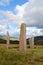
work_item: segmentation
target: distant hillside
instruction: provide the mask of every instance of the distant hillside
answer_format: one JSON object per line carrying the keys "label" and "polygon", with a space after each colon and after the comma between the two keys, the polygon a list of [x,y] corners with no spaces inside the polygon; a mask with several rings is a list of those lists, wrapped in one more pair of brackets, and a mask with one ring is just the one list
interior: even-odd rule
{"label": "distant hillside", "polygon": [[[9,39],[14,41],[15,40],[19,41],[19,39],[18,38],[10,37],[11,38]],[[2,39],[6,40],[6,36],[0,36],[0,39]]]}
{"label": "distant hillside", "polygon": [[[35,37],[34,38],[34,42],[43,41],[43,36],[37,36]],[[15,40],[19,41],[19,39],[18,38],[10,37],[10,40],[14,41]],[[6,40],[6,36],[0,36],[0,39],[2,39]],[[29,37],[28,39],[25,40],[29,41]]]}
{"label": "distant hillside", "polygon": [[[35,39],[34,40],[35,44],[39,44],[43,45],[43,36],[37,36],[33,38]],[[10,43],[15,44],[13,43],[17,44],[16,43],[18,44],[19,43],[19,39],[17,38],[10,37]],[[0,43],[6,43],[6,36],[0,36]],[[29,39],[30,38],[26,39],[28,45],[29,43]]]}
{"label": "distant hillside", "polygon": [[[43,36],[37,36],[35,37],[34,38],[34,42],[43,41]],[[29,39],[28,37],[27,42]]]}
{"label": "distant hillside", "polygon": [[[17,38],[10,37],[10,43],[13,44],[18,44],[19,43],[19,39]],[[0,44],[3,43],[5,44],[6,42],[6,36],[0,36]]]}
{"label": "distant hillside", "polygon": [[[43,46],[43,36],[37,36],[33,38],[35,39],[34,40],[35,44],[42,44]],[[29,37],[27,40],[27,43],[29,43]]]}
{"label": "distant hillside", "polygon": [[34,38],[35,43],[36,42],[41,41],[43,41],[43,36],[38,36]]}

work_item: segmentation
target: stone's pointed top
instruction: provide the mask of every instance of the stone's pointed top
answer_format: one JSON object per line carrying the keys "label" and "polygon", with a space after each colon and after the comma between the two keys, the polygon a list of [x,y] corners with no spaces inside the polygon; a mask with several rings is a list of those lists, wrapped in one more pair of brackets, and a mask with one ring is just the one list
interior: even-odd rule
{"label": "stone's pointed top", "polygon": [[20,24],[23,25],[27,25],[24,23]]}
{"label": "stone's pointed top", "polygon": [[34,37],[34,35],[31,36]]}
{"label": "stone's pointed top", "polygon": [[7,35],[9,35],[9,32],[7,30]]}
{"label": "stone's pointed top", "polygon": [[9,33],[8,30],[7,33]]}
{"label": "stone's pointed top", "polygon": [[21,27],[26,27],[26,25],[27,24],[23,23],[22,22]]}

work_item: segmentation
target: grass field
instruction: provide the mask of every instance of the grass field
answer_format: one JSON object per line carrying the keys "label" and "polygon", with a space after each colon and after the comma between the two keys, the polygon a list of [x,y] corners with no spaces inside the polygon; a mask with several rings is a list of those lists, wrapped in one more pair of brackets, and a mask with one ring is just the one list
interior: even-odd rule
{"label": "grass field", "polygon": [[10,48],[8,49],[6,48],[6,44],[0,44],[0,65],[43,65],[43,46],[40,46],[36,45],[34,49],[30,49],[28,45],[27,44],[27,48],[26,52],[22,53],[19,51],[19,45],[15,44],[10,44]]}

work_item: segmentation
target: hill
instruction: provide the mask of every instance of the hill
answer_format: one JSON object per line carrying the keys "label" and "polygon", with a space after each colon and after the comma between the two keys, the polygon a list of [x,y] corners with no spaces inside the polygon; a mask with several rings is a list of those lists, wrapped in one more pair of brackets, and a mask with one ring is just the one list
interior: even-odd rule
{"label": "hill", "polygon": [[[18,44],[19,43],[19,39],[17,38],[10,37],[10,43],[13,44]],[[1,43],[5,44],[6,42],[6,36],[0,36],[0,44],[3,44]]]}
{"label": "hill", "polygon": [[[43,41],[43,36],[37,36],[35,37],[34,38],[35,43],[36,42],[41,41]],[[28,37],[27,42],[29,39]]]}
{"label": "hill", "polygon": [[[19,39],[18,38],[10,37],[10,40],[14,41],[15,40],[19,41]],[[6,36],[0,36],[0,39],[2,39],[6,40]]]}
{"label": "hill", "polygon": [[[35,39],[34,40],[35,44],[42,44],[43,46],[43,36],[37,36],[33,38]],[[27,40],[27,43],[29,43],[29,37]]]}
{"label": "hill", "polygon": [[[34,40],[35,44],[39,44],[43,45],[43,36],[37,36],[33,38],[35,39]],[[10,37],[10,43],[14,44],[14,43],[18,44],[19,43],[19,39],[17,38]],[[6,43],[6,36],[0,36],[0,43]],[[26,39],[28,45],[29,43],[29,39],[30,38]]]}

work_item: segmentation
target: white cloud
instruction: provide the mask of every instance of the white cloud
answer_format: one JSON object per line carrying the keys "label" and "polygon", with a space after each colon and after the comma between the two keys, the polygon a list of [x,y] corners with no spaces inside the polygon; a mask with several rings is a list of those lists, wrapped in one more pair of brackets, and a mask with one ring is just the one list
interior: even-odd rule
{"label": "white cloud", "polygon": [[27,31],[26,35],[27,37],[38,36],[42,36],[43,34],[43,29],[42,29],[35,27],[26,27],[26,33]]}
{"label": "white cloud", "polygon": [[0,25],[0,35],[5,35],[7,30],[6,27],[7,29],[6,25]]}
{"label": "white cloud", "polygon": [[[34,36],[39,36],[43,35],[43,29],[42,29],[35,27],[26,27],[26,38]],[[16,28],[15,26],[15,28],[11,28],[8,30],[10,34],[10,36],[17,37],[19,38],[20,34],[20,27]],[[12,33],[12,31],[13,31],[13,32]]]}
{"label": "white cloud", "polygon": [[[14,12],[8,11],[1,11],[0,9],[0,16],[3,16],[4,19],[2,20],[0,20],[0,24],[5,24],[11,22],[15,24],[18,24],[19,25],[24,22],[25,23],[29,26],[31,26],[37,26],[33,28],[33,27],[30,28],[30,27],[27,28],[27,37],[29,34],[29,36],[33,35],[37,36],[38,35],[43,35],[43,29],[37,28],[39,29],[35,28],[38,26],[39,27],[43,27],[43,0],[29,0],[29,1],[20,6],[21,5],[16,5],[15,9],[13,10],[16,11],[16,14],[12,13]],[[16,28],[14,32],[16,35],[16,31],[18,35],[19,34],[19,30],[17,29]],[[15,29],[10,29],[10,32],[13,34],[11,31],[12,30],[13,31]],[[9,0],[9,1],[10,1],[11,0]],[[17,30],[18,30],[18,31],[17,32]]]}
{"label": "white cloud", "polygon": [[0,29],[4,29],[6,27],[1,25],[0,24]]}
{"label": "white cloud", "polygon": [[31,0],[27,3],[29,4],[26,4],[24,17],[24,20],[27,24],[28,25],[41,26],[39,27],[43,26],[43,0]]}
{"label": "white cloud", "polygon": [[9,4],[10,0],[0,0],[0,5],[4,6]]}
{"label": "white cloud", "polygon": [[[0,35],[6,35],[7,31],[8,31],[10,36],[17,37],[18,37],[19,36],[20,32],[20,27],[10,27],[11,25],[2,24],[1,26],[0,24]],[[18,36],[17,36],[17,35],[18,35]]]}
{"label": "white cloud", "polygon": [[[11,26],[11,25],[0,25],[0,35],[6,35],[6,32],[9,31],[10,36],[17,37],[19,38],[20,32],[20,27],[13,27],[15,28],[9,26]],[[26,38],[34,36],[39,36],[43,35],[43,29],[42,29],[35,27],[26,27]],[[8,28],[7,29],[8,26],[10,27]]]}
{"label": "white cloud", "polygon": [[43,25],[43,0],[29,0],[29,2],[27,2],[21,6],[17,5],[16,8],[16,9],[18,13],[16,14],[19,15],[19,18],[21,14],[22,15],[22,19],[27,25],[31,25],[34,26],[32,25],[42,27]]}
{"label": "white cloud", "polygon": [[1,15],[5,17],[6,20],[8,20],[8,23],[10,21],[15,23],[19,25],[24,22],[28,25],[32,26],[36,26],[43,27],[43,0],[29,0],[29,2],[27,2],[20,6],[21,5],[16,5],[16,8],[14,9],[16,12],[16,14],[14,14],[10,11],[0,11]]}

